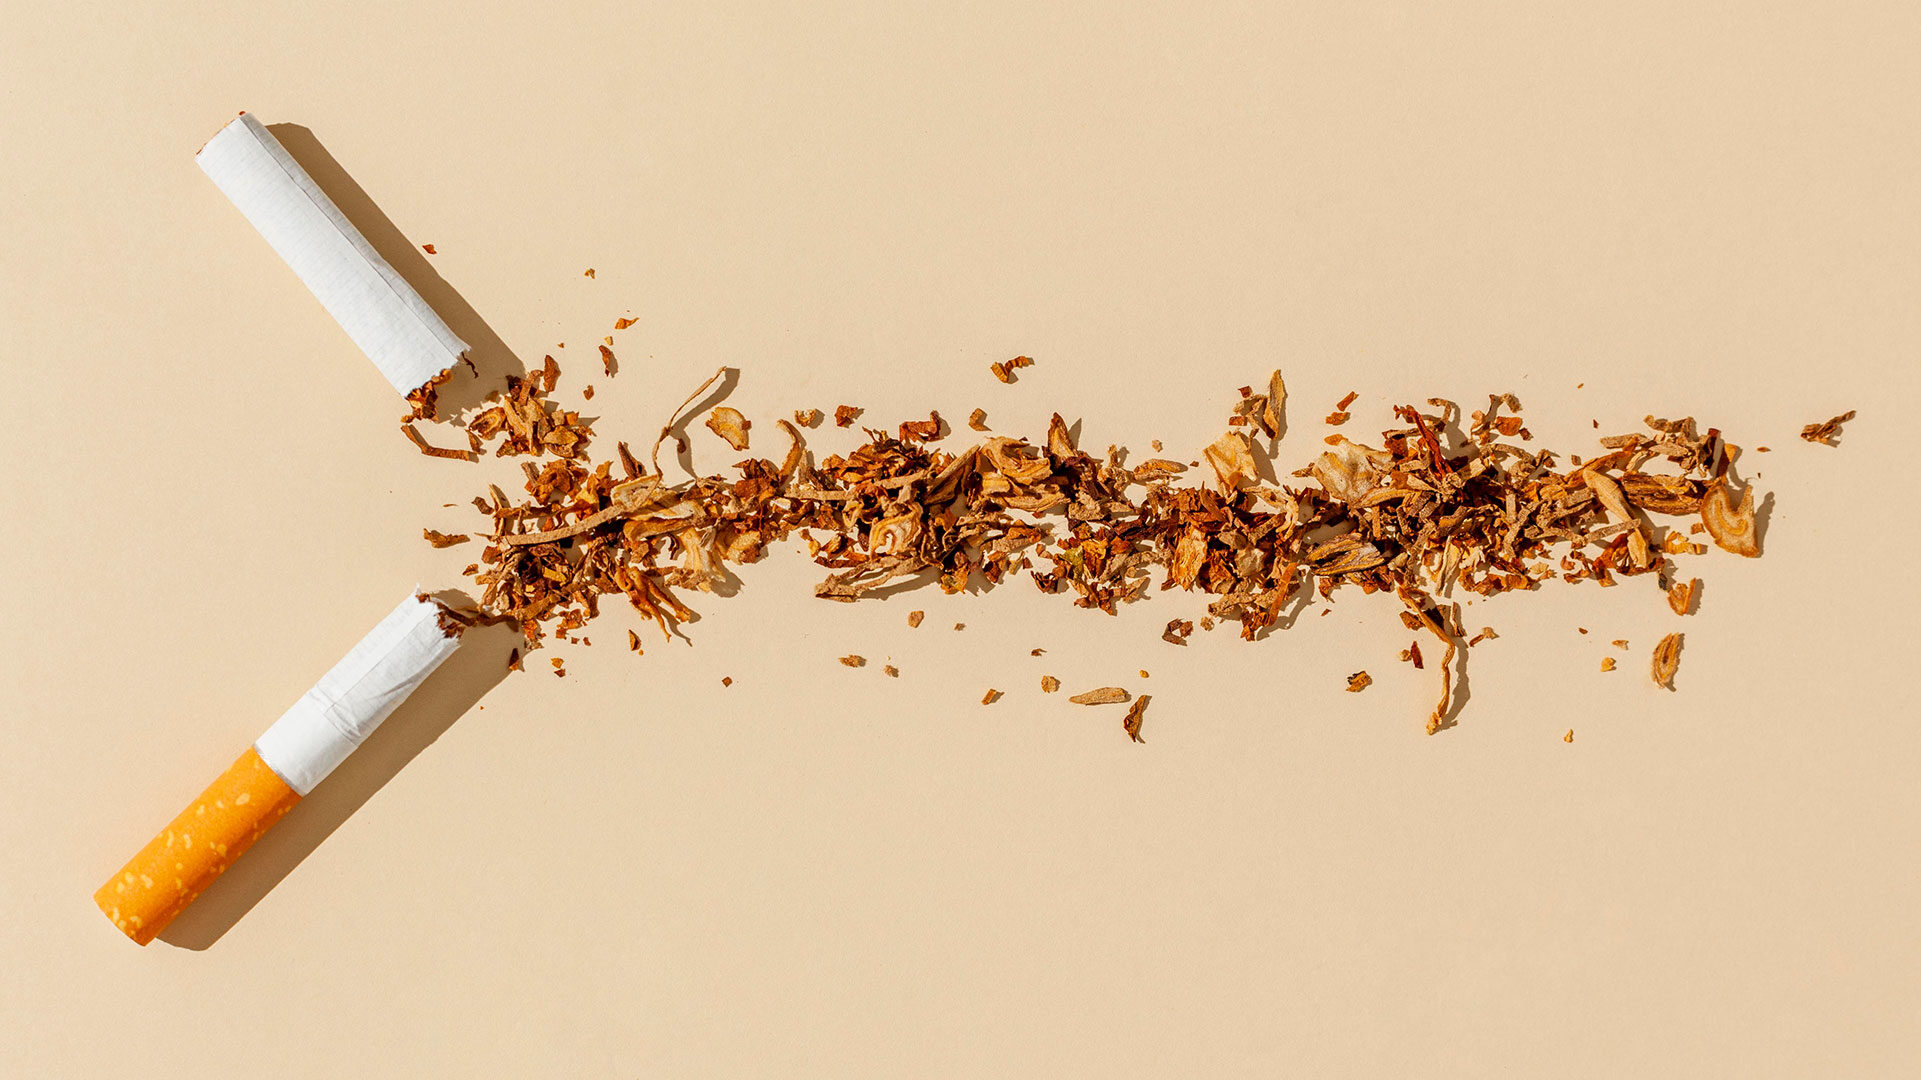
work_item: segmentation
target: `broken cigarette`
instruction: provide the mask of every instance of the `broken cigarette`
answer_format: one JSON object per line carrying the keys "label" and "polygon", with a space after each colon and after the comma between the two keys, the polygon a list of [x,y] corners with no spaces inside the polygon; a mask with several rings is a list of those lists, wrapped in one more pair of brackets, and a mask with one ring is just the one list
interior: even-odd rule
{"label": "broken cigarette", "polygon": [[[443,380],[469,347],[373,247],[270,132],[250,114],[243,112],[206,143],[195,158],[199,164],[401,394],[418,403],[416,396]],[[423,417],[433,416],[429,392]]]}
{"label": "broken cigarette", "polygon": [[162,831],[95,893],[96,904],[122,932],[140,945],[150,942],[230,865],[365,740],[457,647],[461,628],[441,604],[415,592],[390,613]]}

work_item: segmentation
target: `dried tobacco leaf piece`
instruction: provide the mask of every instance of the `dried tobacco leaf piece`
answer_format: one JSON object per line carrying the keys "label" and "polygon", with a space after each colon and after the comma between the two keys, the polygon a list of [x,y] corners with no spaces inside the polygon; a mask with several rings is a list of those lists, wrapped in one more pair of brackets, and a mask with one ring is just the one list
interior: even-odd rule
{"label": "dried tobacco leaf piece", "polygon": [[1186,645],[1186,640],[1194,631],[1194,622],[1177,618],[1169,621],[1161,638],[1171,644],[1180,645]]}
{"label": "dried tobacco leaf piece", "polygon": [[1041,689],[1045,693],[1053,693],[1059,690],[1061,683],[1056,677],[1049,675],[1043,675],[1040,680]]}
{"label": "dried tobacco leaf piece", "polygon": [[855,654],[852,654],[838,658],[840,663],[851,668],[858,668],[864,666],[866,662],[864,657]]}
{"label": "dried tobacco leaf piece", "polygon": [[1133,742],[1144,744],[1144,740],[1140,734],[1145,710],[1151,699],[1151,695],[1143,694],[1133,702],[1123,720],[1123,729]]}
{"label": "dried tobacco leaf piece", "polygon": [[591,279],[595,277],[595,271],[593,268],[589,268],[584,271],[584,276]]}
{"label": "dried tobacco leaf piece", "polygon": [[1600,668],[1604,672],[1610,672],[1616,670],[1616,662],[1614,658],[1610,656],[1602,658]]}
{"label": "dried tobacco leaf piece", "polygon": [[1800,436],[1803,440],[1830,446],[1836,445],[1841,434],[1841,425],[1853,420],[1857,414],[1854,409],[1834,417],[1826,421],[1807,425],[1802,429]]}
{"label": "dried tobacco leaf piece", "polygon": [[471,450],[459,450],[436,447],[429,444],[410,421],[401,425],[402,430],[413,444],[426,456],[473,462],[478,460],[478,455]]}
{"label": "dried tobacco leaf piece", "polygon": [[1263,432],[1271,438],[1279,438],[1284,425],[1284,407],[1286,399],[1286,388],[1280,371],[1276,369],[1270,376],[1266,402],[1259,417]]}
{"label": "dried tobacco leaf piece", "polygon": [[1403,651],[1403,658],[1409,662],[1418,670],[1423,669],[1425,663],[1417,641],[1410,643],[1409,648]]}
{"label": "dried tobacco leaf piece", "polygon": [[621,317],[616,319],[614,325],[614,329],[619,330],[624,330],[637,323],[639,319],[627,317]]}
{"label": "dried tobacco leaf piece", "polygon": [[1611,643],[1612,645],[1625,651],[1629,646],[1629,641],[1626,639],[1614,639]]}
{"label": "dried tobacco leaf piece", "polygon": [[721,680],[723,687],[730,687],[733,681],[731,676],[723,676],[722,680]]}
{"label": "dried tobacco leaf piece", "polygon": [[595,388],[590,384],[582,387],[582,399],[591,401],[595,393]]}
{"label": "dried tobacco leaf piece", "polygon": [[713,410],[706,422],[706,426],[722,438],[734,451],[745,451],[749,445],[748,430],[751,424],[740,412],[730,407],[720,406]]}
{"label": "dried tobacco leaf piece", "polygon": [[423,529],[423,537],[436,548],[444,548],[467,542],[471,539],[467,534],[448,534],[430,529]]}
{"label": "dried tobacco leaf piece", "polygon": [[1338,426],[1343,425],[1351,418],[1351,414],[1347,411],[1337,410],[1329,414],[1324,418],[1324,422],[1331,426]]}
{"label": "dried tobacco leaf piece", "polygon": [[1652,678],[1656,684],[1669,689],[1673,689],[1672,681],[1677,669],[1682,643],[1683,635],[1677,632],[1666,635],[1657,645],[1652,655],[1651,668]]}
{"label": "dried tobacco leaf piece", "polygon": [[970,414],[968,420],[969,427],[973,430],[985,432],[990,430],[985,422],[986,414],[983,409],[975,408]]}
{"label": "dried tobacco leaf piece", "polygon": [[990,369],[999,381],[1006,383],[1012,383],[1018,380],[1014,372],[1021,368],[1030,366],[1035,362],[1028,356],[1017,356],[1009,360],[990,364]]}
{"label": "dried tobacco leaf piece", "polygon": [[1238,432],[1228,431],[1204,451],[1205,459],[1214,471],[1222,492],[1228,494],[1235,492],[1245,485],[1258,482],[1258,467],[1253,457],[1247,436]]}
{"label": "dried tobacco leaf piece", "polygon": [[996,689],[989,689],[984,696],[981,703],[983,705],[990,705],[998,701],[1002,696],[1002,692]]}
{"label": "dried tobacco leaf piece", "polygon": [[1037,657],[1044,655],[1046,651],[1044,648],[1035,648],[1030,651],[1030,656]]}
{"label": "dried tobacco leaf piece", "polygon": [[598,347],[602,361],[605,375],[610,378],[617,374],[618,363],[614,353],[605,343]]}
{"label": "dried tobacco leaf piece", "polygon": [[848,405],[842,405],[835,408],[835,422],[837,427],[844,428],[849,427],[858,416],[864,411],[860,408]]}
{"label": "dried tobacco leaf piece", "polygon": [[1569,729],[1565,735],[1563,741],[1566,743],[1572,743],[1574,740],[1574,734],[1573,729]]}
{"label": "dried tobacco leaf piece", "polygon": [[822,420],[823,414],[820,409],[810,408],[805,410],[795,410],[793,414],[795,422],[801,426],[811,429]]}
{"label": "dried tobacco leaf piece", "polygon": [[1115,687],[1103,687],[1070,697],[1070,703],[1082,705],[1097,705],[1129,702],[1132,696],[1125,688]]}
{"label": "dried tobacco leaf piece", "polygon": [[630,650],[636,653],[644,654],[640,639],[637,633],[630,629],[628,632],[628,638]]}
{"label": "dried tobacco leaf piece", "polygon": [[893,665],[889,664],[884,666],[883,671],[888,677],[899,678],[899,669]]}
{"label": "dried tobacco leaf piece", "polygon": [[1738,506],[1731,498],[1724,478],[1717,478],[1708,489],[1701,506],[1702,521],[1717,546],[1750,559],[1760,556],[1754,514],[1754,492],[1752,484],[1746,488]]}
{"label": "dried tobacco leaf piece", "polygon": [[429,243],[421,245],[424,252],[430,255],[437,254],[437,252],[434,244]]}
{"label": "dried tobacco leaf piece", "polygon": [[928,420],[924,421],[902,422],[899,426],[900,438],[901,442],[916,441],[925,442],[939,438],[942,421],[937,411],[932,411]]}
{"label": "dried tobacco leaf piece", "polygon": [[1676,582],[1667,593],[1669,606],[1678,615],[1684,616],[1691,613],[1701,583],[1699,578],[1694,578],[1685,583]]}
{"label": "dried tobacco leaf piece", "polygon": [[1354,693],[1360,692],[1367,688],[1373,681],[1369,674],[1364,670],[1353,674],[1348,678],[1346,688],[1347,692]]}
{"label": "dried tobacco leaf piece", "polygon": [[908,625],[912,628],[916,628],[920,625],[924,618],[925,611],[915,610],[909,612],[907,618]]}

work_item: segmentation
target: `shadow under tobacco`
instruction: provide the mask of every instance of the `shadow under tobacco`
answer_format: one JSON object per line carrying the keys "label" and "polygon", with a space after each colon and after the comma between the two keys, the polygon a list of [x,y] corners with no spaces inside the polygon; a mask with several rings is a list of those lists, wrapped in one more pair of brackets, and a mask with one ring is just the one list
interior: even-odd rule
{"label": "shadow under tobacco", "polygon": [[526,367],[467,301],[432,266],[420,247],[409,240],[304,125],[275,123],[267,128],[379,254],[469,346],[467,356],[473,370],[457,365],[450,381],[438,391],[439,416],[456,417],[481,404],[490,393],[504,389],[507,376],[525,377]]}
{"label": "shadow under tobacco", "polygon": [[463,635],[460,647],[351,755],[242,856],[158,936],[162,940],[181,948],[204,950],[219,940],[338,828],[506,676],[509,651],[522,641],[520,633],[509,623],[470,627]]}

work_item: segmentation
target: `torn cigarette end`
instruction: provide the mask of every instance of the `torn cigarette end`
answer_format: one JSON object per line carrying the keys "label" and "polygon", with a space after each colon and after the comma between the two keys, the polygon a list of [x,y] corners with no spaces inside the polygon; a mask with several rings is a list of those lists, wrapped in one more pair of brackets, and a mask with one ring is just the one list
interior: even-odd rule
{"label": "torn cigarette end", "polygon": [[145,946],[302,797],[270,769],[251,746],[93,896],[99,909],[135,943]]}

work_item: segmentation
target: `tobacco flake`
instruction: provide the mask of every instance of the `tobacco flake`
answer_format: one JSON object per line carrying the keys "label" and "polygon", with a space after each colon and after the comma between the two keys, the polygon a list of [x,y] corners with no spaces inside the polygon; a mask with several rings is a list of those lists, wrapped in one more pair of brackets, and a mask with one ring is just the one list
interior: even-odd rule
{"label": "tobacco flake", "polygon": [[1042,675],[1040,681],[1041,690],[1045,693],[1053,693],[1059,690],[1061,683],[1056,677],[1049,675]]}
{"label": "tobacco flake", "polygon": [[706,422],[706,426],[726,441],[731,448],[737,452],[748,449],[749,443],[748,430],[751,424],[739,411],[730,407],[720,406],[713,410]]}
{"label": "tobacco flake", "polygon": [[1123,730],[1133,742],[1144,743],[1141,732],[1145,709],[1151,700],[1151,695],[1144,694],[1133,701],[1123,720]]}
{"label": "tobacco flake", "polygon": [[634,325],[639,321],[637,318],[625,317],[616,318],[614,325],[614,330],[624,330]]}
{"label": "tobacco flake", "polygon": [[858,668],[864,666],[866,662],[865,658],[855,654],[852,654],[838,658],[840,663],[851,668]]}
{"label": "tobacco flake", "polygon": [[1364,670],[1353,674],[1347,679],[1346,691],[1352,693],[1358,693],[1370,686],[1373,680],[1367,672]]}
{"label": "tobacco flake", "polygon": [[803,410],[795,410],[793,416],[796,423],[802,427],[811,429],[819,424],[824,416],[820,409],[810,408]]}
{"label": "tobacco flake", "polygon": [[1667,596],[1670,608],[1678,615],[1689,615],[1694,608],[1695,598],[1701,585],[1700,578],[1694,578],[1685,583],[1677,582],[1669,589]]}
{"label": "tobacco flake", "polygon": [[1832,446],[1837,445],[1841,432],[1841,426],[1855,418],[1857,414],[1854,409],[1823,422],[1806,425],[1799,434],[1801,438],[1809,442]]}
{"label": "tobacco flake", "polygon": [[982,705],[990,705],[995,703],[1003,696],[1001,691],[994,689],[989,689],[984,696],[981,702]]}
{"label": "tobacco flake", "polygon": [[1708,489],[1701,506],[1702,521],[1716,546],[1751,559],[1760,556],[1754,514],[1754,490],[1752,484],[1746,488],[1738,505],[1733,502],[1724,479],[1717,479]]}
{"label": "tobacco flake", "polygon": [[898,678],[900,673],[898,668],[891,664],[883,666],[883,673],[889,677]]}
{"label": "tobacco flake", "polygon": [[1602,672],[1613,672],[1616,668],[1616,660],[1612,656],[1602,657],[1600,668]]}
{"label": "tobacco flake", "polygon": [[912,628],[916,628],[921,625],[924,618],[924,611],[919,610],[909,611],[907,618],[908,625]]}
{"label": "tobacco flake", "polygon": [[848,405],[842,405],[835,408],[835,422],[837,427],[844,428],[849,427],[853,422],[864,410]]}
{"label": "tobacco flake", "polygon": [[472,538],[465,534],[448,534],[430,529],[423,529],[423,537],[435,548],[444,548],[467,542]]}
{"label": "tobacco flake", "polygon": [[1651,675],[1656,684],[1671,690],[1673,689],[1672,681],[1677,669],[1683,636],[1681,633],[1670,633],[1660,641],[1653,652],[1651,664]]}
{"label": "tobacco flake", "polygon": [[985,432],[990,430],[986,423],[986,412],[980,408],[974,408],[970,414],[968,420],[968,425],[972,430]]}
{"label": "tobacco flake", "polygon": [[1098,705],[1128,702],[1132,696],[1125,688],[1115,687],[1103,687],[1070,697],[1070,703],[1082,705]]}
{"label": "tobacco flake", "polygon": [[999,381],[1003,383],[1014,383],[1018,377],[1013,373],[1022,368],[1030,366],[1035,362],[1029,357],[1025,356],[1017,356],[1009,360],[990,363],[990,369]]}

